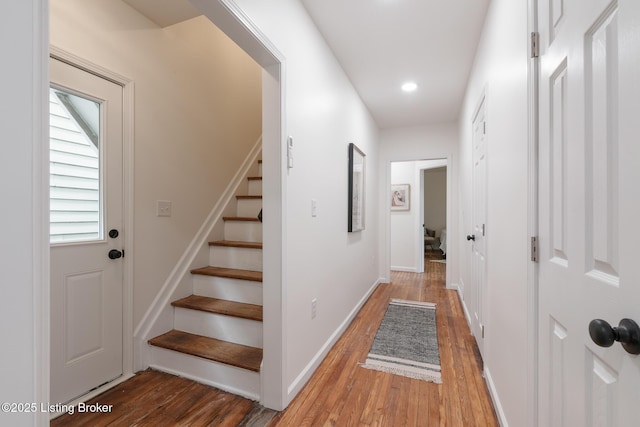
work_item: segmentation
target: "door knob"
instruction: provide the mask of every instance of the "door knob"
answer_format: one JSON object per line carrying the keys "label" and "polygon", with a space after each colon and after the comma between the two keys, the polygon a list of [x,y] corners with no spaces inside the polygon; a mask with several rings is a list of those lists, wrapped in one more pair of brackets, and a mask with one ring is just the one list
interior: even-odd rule
{"label": "door knob", "polygon": [[607,321],[600,319],[594,319],[589,324],[589,333],[593,341],[599,346],[604,347],[611,347],[615,341],[619,341],[627,352],[631,354],[640,354],[640,328],[636,322],[626,318],[621,320],[618,327],[612,327]]}
{"label": "door knob", "polygon": [[114,260],[122,257],[124,252],[116,249],[113,249],[109,251],[108,256],[110,259]]}
{"label": "door knob", "polygon": [[468,235],[467,234],[466,239],[469,241],[475,241],[475,235]]}

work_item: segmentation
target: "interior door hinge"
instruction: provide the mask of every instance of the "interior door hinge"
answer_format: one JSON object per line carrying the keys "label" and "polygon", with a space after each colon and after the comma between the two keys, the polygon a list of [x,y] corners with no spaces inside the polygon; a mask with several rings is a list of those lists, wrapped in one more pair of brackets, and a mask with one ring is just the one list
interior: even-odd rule
{"label": "interior door hinge", "polygon": [[485,336],[485,327],[483,324],[481,327],[481,334],[483,340]]}
{"label": "interior door hinge", "polygon": [[538,240],[536,236],[532,236],[531,239],[531,246],[530,250],[531,256],[531,261],[536,262],[540,261],[539,260],[539,253]]}
{"label": "interior door hinge", "polygon": [[540,54],[540,34],[537,32],[533,32],[532,31],[530,39],[531,47],[530,53],[531,51],[531,58],[538,58]]}

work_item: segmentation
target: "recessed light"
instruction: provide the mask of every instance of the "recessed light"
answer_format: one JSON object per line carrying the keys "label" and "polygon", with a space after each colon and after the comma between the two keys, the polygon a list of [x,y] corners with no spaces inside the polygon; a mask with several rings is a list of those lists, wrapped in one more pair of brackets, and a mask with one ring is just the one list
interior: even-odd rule
{"label": "recessed light", "polygon": [[416,90],[418,86],[417,85],[415,82],[407,82],[402,85],[401,89],[406,92],[412,92]]}

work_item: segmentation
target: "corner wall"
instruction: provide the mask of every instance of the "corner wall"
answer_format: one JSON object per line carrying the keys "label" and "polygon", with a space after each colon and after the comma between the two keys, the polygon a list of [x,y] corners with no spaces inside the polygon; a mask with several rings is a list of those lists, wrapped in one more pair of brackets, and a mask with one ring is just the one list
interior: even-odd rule
{"label": "corner wall", "polygon": [[[2,138],[2,155],[0,159],[0,191],[3,208],[0,212],[0,219],[4,225],[0,254],[1,288],[0,311],[2,350],[0,369],[0,402],[18,403],[48,402],[49,379],[48,362],[40,359],[41,350],[48,345],[49,326],[48,305],[48,252],[48,216],[42,215],[48,206],[43,189],[48,179],[43,172],[48,167],[42,156],[47,134],[43,125],[48,122],[47,108],[42,101],[47,99],[46,72],[46,57],[43,53],[48,49],[47,7],[45,2],[37,0],[0,2],[0,46],[7,64],[0,68],[0,77],[4,83],[3,101],[0,105],[0,134]],[[1,411],[0,424],[19,427],[48,424],[48,414],[38,412],[7,413]]]}
{"label": "corner wall", "polygon": [[[129,78],[135,82],[134,193],[134,275],[133,279],[134,327],[138,325],[163,284],[260,135],[261,131],[261,68],[218,29],[202,16],[162,29],[120,0],[51,0],[51,44]],[[172,218],[158,218],[155,214],[156,200],[171,200],[173,205]]]}
{"label": "corner wall", "polygon": [[[485,348],[484,362],[490,389],[497,404],[497,410],[503,425],[523,426],[528,424],[527,384],[527,322],[528,214],[527,210],[528,192],[528,21],[526,1],[493,0],[490,5],[472,73],[468,85],[460,121],[460,154],[462,164],[472,165],[472,119],[482,95],[486,93],[487,143],[487,284],[485,304]],[[468,167],[460,169],[461,208],[460,237],[471,230],[472,206],[472,168]],[[465,304],[471,304],[471,253],[462,242],[460,277],[463,283]]]}

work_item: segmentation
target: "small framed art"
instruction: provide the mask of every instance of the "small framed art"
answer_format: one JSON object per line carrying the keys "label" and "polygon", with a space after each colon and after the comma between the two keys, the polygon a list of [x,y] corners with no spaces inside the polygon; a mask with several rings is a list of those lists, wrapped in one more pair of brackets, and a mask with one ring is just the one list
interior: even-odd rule
{"label": "small framed art", "polygon": [[391,187],[391,211],[406,211],[410,210],[410,184],[392,184]]}

